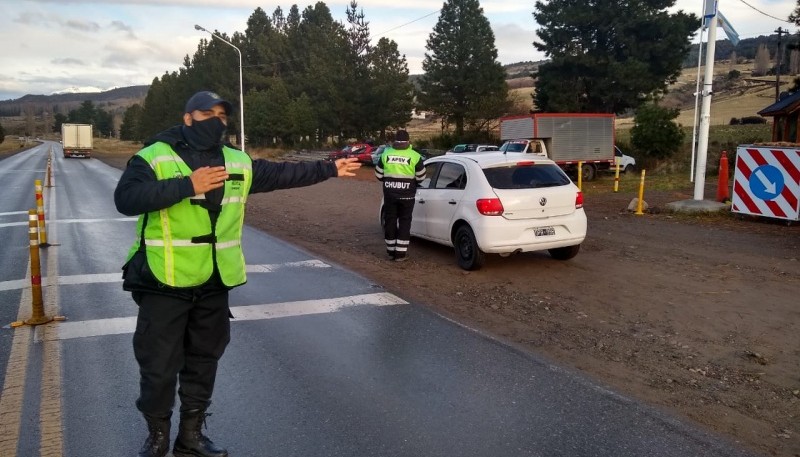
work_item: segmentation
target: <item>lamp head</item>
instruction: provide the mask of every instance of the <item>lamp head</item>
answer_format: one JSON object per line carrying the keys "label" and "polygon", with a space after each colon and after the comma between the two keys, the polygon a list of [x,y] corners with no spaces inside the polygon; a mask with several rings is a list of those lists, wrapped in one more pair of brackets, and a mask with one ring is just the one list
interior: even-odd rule
{"label": "lamp head", "polygon": [[205,31],[206,30],[202,27],[198,25],[194,25],[194,28],[197,30],[201,31]]}

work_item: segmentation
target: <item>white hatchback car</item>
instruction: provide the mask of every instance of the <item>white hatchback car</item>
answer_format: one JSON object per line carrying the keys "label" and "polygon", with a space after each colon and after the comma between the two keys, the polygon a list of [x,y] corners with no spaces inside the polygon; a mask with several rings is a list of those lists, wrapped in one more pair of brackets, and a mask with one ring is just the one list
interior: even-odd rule
{"label": "white hatchback car", "polygon": [[448,154],[425,160],[427,177],[417,189],[411,229],[411,235],[454,247],[458,265],[465,270],[477,270],[483,265],[486,253],[496,253],[505,256],[520,252],[547,250],[553,258],[561,260],[571,259],[577,254],[587,232],[587,220],[583,207],[583,195],[564,172],[551,160],[539,157],[531,158],[495,152]]}

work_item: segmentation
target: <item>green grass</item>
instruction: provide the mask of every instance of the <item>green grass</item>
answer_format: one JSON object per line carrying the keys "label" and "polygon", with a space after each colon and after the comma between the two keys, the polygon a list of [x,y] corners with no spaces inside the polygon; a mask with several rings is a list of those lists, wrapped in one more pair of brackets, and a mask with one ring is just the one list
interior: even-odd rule
{"label": "green grass", "polygon": [[[682,173],[674,172],[655,175],[645,171],[645,191],[664,191],[683,190],[690,189],[693,184],[689,181],[689,177],[687,173]],[[613,193],[614,174],[602,172],[595,180],[582,183],[582,190],[588,194],[600,195],[609,193]],[[641,180],[641,171],[637,171],[632,173],[620,174],[619,188],[618,192],[622,194],[630,194],[636,197]]]}
{"label": "green grass", "polygon": [[[707,152],[707,174],[716,175],[722,151],[726,151],[730,163],[735,159],[737,145],[771,141],[772,124],[757,124],[755,125],[719,125],[710,127]],[[676,153],[668,159],[660,160],[649,158],[638,152],[633,150],[630,144],[630,129],[617,129],[616,134],[616,142],[625,153],[634,157],[637,162],[637,169],[648,169],[648,175],[656,176],[677,173],[688,176],[691,164],[693,133],[691,127],[684,127],[684,141]]]}

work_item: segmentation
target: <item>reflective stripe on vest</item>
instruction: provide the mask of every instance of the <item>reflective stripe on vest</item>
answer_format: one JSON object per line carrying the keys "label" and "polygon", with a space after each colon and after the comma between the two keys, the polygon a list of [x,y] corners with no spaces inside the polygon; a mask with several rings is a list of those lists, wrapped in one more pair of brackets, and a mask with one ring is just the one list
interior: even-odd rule
{"label": "reflective stripe on vest", "polygon": [[[149,267],[159,281],[171,287],[193,287],[206,283],[213,273],[215,257],[218,270],[223,283],[232,287],[246,282],[246,271],[241,242],[245,205],[252,181],[252,161],[244,152],[223,146],[225,166],[229,174],[244,176],[244,181],[226,180],[224,188],[224,194],[216,227],[212,227],[209,213],[203,206],[191,203],[206,199],[204,194],[185,199],[166,209],[140,216],[137,226],[137,238],[129,253],[128,259],[139,249],[143,237]],[[159,180],[189,177],[193,171],[166,143],[156,143],[136,153],[148,162]]]}
{"label": "reflective stripe on vest", "polygon": [[417,152],[410,148],[402,150],[399,150],[389,147],[384,152],[381,156],[382,165],[384,178],[401,179],[414,180],[416,172],[415,168],[421,157]]}

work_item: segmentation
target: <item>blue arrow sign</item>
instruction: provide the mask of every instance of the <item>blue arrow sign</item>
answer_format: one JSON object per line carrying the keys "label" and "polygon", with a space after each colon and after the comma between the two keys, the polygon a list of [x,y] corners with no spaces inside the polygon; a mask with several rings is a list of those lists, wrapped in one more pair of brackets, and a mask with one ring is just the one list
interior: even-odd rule
{"label": "blue arrow sign", "polygon": [[785,182],[783,174],[781,170],[771,165],[764,165],[755,169],[751,175],[749,181],[750,188],[754,196],[765,201],[771,201],[780,195],[784,188]]}

